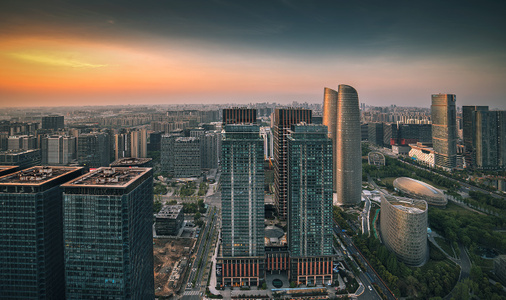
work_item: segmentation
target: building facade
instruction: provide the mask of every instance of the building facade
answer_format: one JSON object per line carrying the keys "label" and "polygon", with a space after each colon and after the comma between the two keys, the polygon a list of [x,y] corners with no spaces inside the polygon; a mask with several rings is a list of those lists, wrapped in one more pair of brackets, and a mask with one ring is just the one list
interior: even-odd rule
{"label": "building facade", "polygon": [[353,87],[346,85],[339,85],[337,103],[337,116],[336,145],[335,154],[337,155],[336,159],[335,184],[334,186],[337,193],[337,203],[341,205],[355,205],[361,202],[362,179],[361,156],[361,133],[360,120],[359,101],[357,92]]}
{"label": "building facade", "polygon": [[201,175],[201,160],[200,155],[201,151],[200,146],[200,139],[193,137],[179,137],[174,140],[174,158],[173,162],[174,170],[174,176],[178,178],[197,177]]}
{"label": "building facade", "polygon": [[431,111],[432,127],[432,137],[435,156],[435,163],[436,167],[440,167],[447,170],[451,170],[457,166],[457,138],[456,115],[456,96],[453,94],[434,94],[432,97]]}
{"label": "building facade", "polygon": [[66,167],[42,167],[38,166],[0,177],[0,251],[0,299],[65,299],[64,260],[62,198],[62,191],[60,185],[83,174],[82,168]]}
{"label": "building facade", "polygon": [[287,139],[288,161],[288,243],[291,263],[289,280],[309,285],[332,283],[332,259],[333,255],[332,242],[333,172],[332,164],[333,154],[332,140],[327,135],[327,127],[323,125],[292,125]]}
{"label": "building facade", "polygon": [[259,133],[259,126],[254,124],[244,125],[236,125],[232,124],[225,126],[223,134],[222,149],[222,173],[221,177],[222,187],[222,239],[221,254],[217,262],[222,268],[221,285],[234,286],[248,285],[253,286],[260,285],[264,277],[264,256],[265,252],[264,239],[264,176],[263,143]]}
{"label": "building facade", "polygon": [[148,168],[100,168],[62,185],[64,192],[64,226],[66,299],[154,299],[152,222],[153,184],[152,170]]}
{"label": "building facade", "polygon": [[476,126],[475,121],[475,111],[488,111],[490,107],[486,106],[462,106],[463,141],[465,149],[465,158],[466,166],[470,168],[474,168],[475,156],[475,152],[474,152],[476,144],[475,135]]}
{"label": "building facade", "polygon": [[287,145],[287,136],[291,125],[303,122],[310,124],[312,123],[312,111],[307,109],[293,108],[277,108],[274,113],[273,124],[274,156],[274,177],[275,199],[275,204],[278,215],[281,219],[286,219],[288,216],[288,210],[287,206],[288,202],[288,168]]}
{"label": "building facade", "polygon": [[182,228],[184,221],[184,211],[182,205],[165,205],[156,216],[156,220],[155,227],[157,236],[164,235],[169,235],[173,236],[178,234],[179,230]]}
{"label": "building facade", "polygon": [[50,136],[41,138],[41,143],[42,165],[66,165],[75,160],[77,156],[76,147],[76,138],[68,136]]}
{"label": "building facade", "polygon": [[403,198],[398,198],[388,195],[381,194],[381,201],[380,226],[382,240],[387,248],[395,253],[398,258],[407,265],[416,266],[422,265],[427,261],[428,257],[427,228],[428,222],[428,207],[426,201]]}
{"label": "building facade", "polygon": [[80,165],[88,167],[96,168],[104,166],[108,166],[110,162],[110,150],[109,137],[107,133],[97,132],[88,133],[79,135],[77,142],[78,146],[77,155],[77,159]]}
{"label": "building facade", "polygon": [[60,129],[64,129],[64,116],[58,115],[51,115],[47,116],[43,116],[42,119],[42,129],[46,129],[56,131]]}

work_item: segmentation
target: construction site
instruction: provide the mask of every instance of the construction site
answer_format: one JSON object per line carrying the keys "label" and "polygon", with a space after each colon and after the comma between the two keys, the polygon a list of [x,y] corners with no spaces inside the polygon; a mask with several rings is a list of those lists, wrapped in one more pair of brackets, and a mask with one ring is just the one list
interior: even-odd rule
{"label": "construction site", "polygon": [[187,273],[190,268],[189,264],[191,255],[190,254],[193,248],[195,241],[193,238],[155,238],[153,247],[154,257],[154,270],[155,292],[156,297],[169,297],[176,294],[180,288]]}

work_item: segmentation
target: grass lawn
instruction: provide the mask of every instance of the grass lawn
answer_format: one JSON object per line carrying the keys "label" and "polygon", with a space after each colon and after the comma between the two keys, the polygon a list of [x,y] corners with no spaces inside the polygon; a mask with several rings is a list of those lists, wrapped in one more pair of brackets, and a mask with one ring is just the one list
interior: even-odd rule
{"label": "grass lawn", "polygon": [[[467,216],[475,214],[477,214],[478,213],[469,210],[454,203],[450,201],[448,201],[448,204],[447,204],[445,209],[444,210],[448,212],[455,212],[460,215],[463,216]],[[429,209],[439,209],[441,208],[429,207]]]}
{"label": "grass lawn", "polygon": [[436,237],[434,238],[440,247],[449,255],[455,258],[455,256],[454,252],[451,247],[448,241],[446,241],[446,239],[440,237]]}

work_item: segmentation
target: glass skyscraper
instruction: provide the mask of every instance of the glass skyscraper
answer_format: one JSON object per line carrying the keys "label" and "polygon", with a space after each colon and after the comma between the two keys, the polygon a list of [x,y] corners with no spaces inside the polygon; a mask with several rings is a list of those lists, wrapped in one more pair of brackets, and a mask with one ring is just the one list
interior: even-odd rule
{"label": "glass skyscraper", "polygon": [[435,165],[448,170],[456,167],[457,163],[457,138],[456,115],[456,96],[453,94],[434,94],[432,97],[431,113],[432,127],[432,135],[433,147],[435,155]]}
{"label": "glass skyscraper", "polygon": [[82,168],[68,167],[33,167],[0,178],[0,299],[65,299],[64,270],[63,220],[62,213],[62,191],[60,185],[82,174]]}
{"label": "glass skyscraper", "polygon": [[265,252],[264,243],[264,173],[263,140],[260,135],[259,126],[252,124],[237,124],[233,125],[225,125],[222,143],[222,173],[221,177],[222,187],[222,243],[221,256],[218,263],[222,266],[222,285],[259,285],[264,276],[264,256]]}
{"label": "glass skyscraper", "polygon": [[333,153],[332,140],[327,137],[327,127],[323,125],[301,125],[292,125],[287,138],[288,162],[288,242],[291,262],[290,275],[291,280],[308,284],[320,284],[332,281],[332,239],[333,163]]}
{"label": "glass skyscraper", "polygon": [[334,189],[337,194],[337,204],[342,205],[353,205],[358,204],[361,200],[361,183],[362,179],[361,156],[361,132],[359,102],[357,92],[353,87],[346,85],[339,85],[337,92],[326,87],[324,91],[323,124],[329,128],[329,138],[333,139],[334,151],[334,161],[333,165],[334,181]]}
{"label": "glass skyscraper", "polygon": [[66,299],[154,299],[153,252],[152,225],[153,181],[151,168],[100,168],[63,185],[64,191],[64,226]]}

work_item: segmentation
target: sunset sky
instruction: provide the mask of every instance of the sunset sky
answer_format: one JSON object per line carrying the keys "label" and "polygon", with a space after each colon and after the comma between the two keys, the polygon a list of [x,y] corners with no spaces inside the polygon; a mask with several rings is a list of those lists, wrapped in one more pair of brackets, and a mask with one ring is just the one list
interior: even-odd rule
{"label": "sunset sky", "polygon": [[223,103],[275,102],[288,103],[294,101],[315,103],[323,101],[323,87],[337,88],[340,83],[356,87],[361,102],[371,105],[430,106],[430,95],[434,93],[453,93],[457,95],[457,105],[488,105],[492,108],[506,109],[506,1],[291,1],[287,0],[253,1],[230,0],[198,1],[189,0],[107,1],[1,0],[0,5],[0,106],[47,106],[133,104]]}

